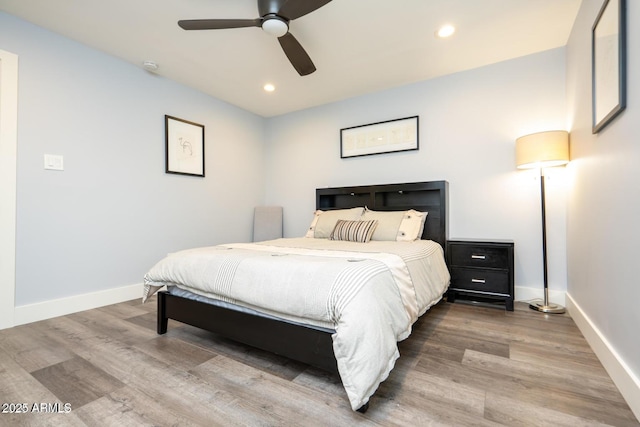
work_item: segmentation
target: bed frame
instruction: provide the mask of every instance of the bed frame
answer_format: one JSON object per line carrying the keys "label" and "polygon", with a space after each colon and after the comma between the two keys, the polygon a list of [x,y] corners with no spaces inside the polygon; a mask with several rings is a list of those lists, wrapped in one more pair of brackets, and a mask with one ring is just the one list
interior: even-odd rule
{"label": "bed frame", "polygon": [[[335,331],[305,326],[258,316],[172,295],[162,290],[158,295],[157,326],[158,335],[167,333],[168,318],[216,333],[233,340],[296,360],[330,372],[337,372],[337,364],[333,351],[331,334]],[[331,188],[316,189],[316,208],[324,210],[339,209],[366,206],[371,210],[392,211],[414,209],[428,213],[422,238],[436,241],[444,248],[448,233],[448,183],[444,181]],[[366,411],[368,404],[359,409],[360,413]]]}

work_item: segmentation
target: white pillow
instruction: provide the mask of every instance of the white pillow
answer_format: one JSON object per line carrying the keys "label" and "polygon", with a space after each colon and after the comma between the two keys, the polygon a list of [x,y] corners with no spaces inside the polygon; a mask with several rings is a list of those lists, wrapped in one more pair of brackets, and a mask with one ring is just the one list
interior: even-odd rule
{"label": "white pillow", "polygon": [[327,210],[329,211],[316,210],[311,224],[305,236],[309,238],[329,238],[336,225],[339,220],[359,220],[364,212],[364,207],[358,207],[356,208],[349,209]]}
{"label": "white pillow", "polygon": [[401,223],[399,230],[398,241],[408,241],[419,240],[421,239],[428,212],[421,212],[414,210],[408,210]]}
{"label": "white pillow", "polygon": [[362,216],[362,220],[377,220],[378,224],[371,239],[381,241],[413,241],[421,238],[422,232],[427,214],[426,212],[419,212],[415,210],[401,211],[374,211],[366,209]]}
{"label": "white pillow", "polygon": [[362,220],[377,220],[378,223],[371,240],[382,241],[396,241],[401,223],[405,214],[405,211],[374,211],[366,209],[362,216]]}
{"label": "white pillow", "polygon": [[423,234],[428,212],[418,212],[422,215],[420,228],[418,234],[418,236],[416,240],[420,240],[421,239]]}

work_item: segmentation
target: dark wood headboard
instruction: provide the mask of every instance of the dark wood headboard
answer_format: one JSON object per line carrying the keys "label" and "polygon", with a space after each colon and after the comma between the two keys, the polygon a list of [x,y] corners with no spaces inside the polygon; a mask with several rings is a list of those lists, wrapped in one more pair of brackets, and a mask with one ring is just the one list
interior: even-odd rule
{"label": "dark wood headboard", "polygon": [[444,249],[448,234],[448,181],[432,181],[427,182],[346,187],[326,188],[316,188],[316,209],[326,210],[351,208],[365,206],[372,210],[383,211],[393,211],[414,209],[421,212],[428,212],[422,239],[437,241]]}

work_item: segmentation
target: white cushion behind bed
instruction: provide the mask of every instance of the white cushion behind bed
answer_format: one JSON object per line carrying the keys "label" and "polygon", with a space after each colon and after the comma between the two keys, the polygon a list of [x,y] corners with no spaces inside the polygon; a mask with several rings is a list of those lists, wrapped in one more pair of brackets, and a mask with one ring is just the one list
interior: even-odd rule
{"label": "white cushion behind bed", "polygon": [[280,206],[258,206],[254,209],[253,242],[263,241],[276,239],[283,237],[283,208]]}

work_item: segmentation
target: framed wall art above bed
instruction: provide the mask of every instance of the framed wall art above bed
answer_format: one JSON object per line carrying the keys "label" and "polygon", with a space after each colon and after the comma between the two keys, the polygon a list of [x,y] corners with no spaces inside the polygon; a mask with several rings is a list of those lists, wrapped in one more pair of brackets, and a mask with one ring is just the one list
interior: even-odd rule
{"label": "framed wall art above bed", "polygon": [[417,150],[419,149],[419,116],[410,117],[385,121],[346,128],[340,130],[340,154],[341,158],[355,157],[394,152]]}

